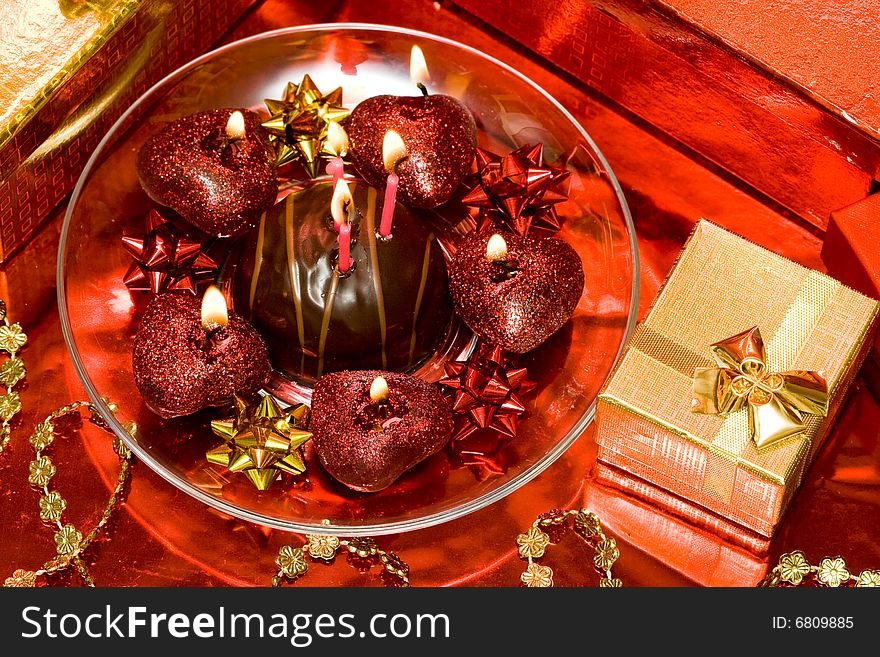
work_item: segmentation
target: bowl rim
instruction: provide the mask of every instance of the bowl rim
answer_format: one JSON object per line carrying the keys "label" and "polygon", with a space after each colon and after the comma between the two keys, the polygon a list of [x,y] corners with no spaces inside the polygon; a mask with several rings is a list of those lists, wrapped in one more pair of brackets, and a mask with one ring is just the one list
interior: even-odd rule
{"label": "bowl rim", "polygon": [[640,292],[640,268],[638,244],[632,217],[621,186],[603,154],[589,134],[566,108],[541,86],[508,64],[476,48],[442,36],[419,30],[382,24],[350,22],[299,25],[262,32],[243,38],[209,51],[181,66],[161,79],[140,96],[113,124],[95,148],[78,179],[67,206],[58,247],[56,267],[57,302],[63,337],[78,376],[90,400],[113,431],[141,461],[170,484],[207,505],[235,517],[279,530],[302,533],[356,536],[376,536],[422,529],[463,517],[501,500],[539,475],[560,457],[583,433],[595,416],[596,400],[558,443],[532,466],[502,485],[458,506],[413,518],[391,522],[357,525],[311,524],[257,514],[232,503],[212,496],[172,473],[154,459],[126,430],[96,389],[85,369],[77,349],[67,309],[65,289],[65,257],[73,211],[92,170],[106,149],[120,136],[116,134],[129,118],[143,106],[155,100],[152,96],[169,83],[219,54],[234,50],[249,43],[297,33],[355,30],[398,33],[459,48],[500,67],[532,87],[549,101],[576,129],[592,150],[592,155],[597,158],[617,197],[628,234],[632,265],[631,295],[625,334],[612,365],[612,370],[620,358],[636,324]]}

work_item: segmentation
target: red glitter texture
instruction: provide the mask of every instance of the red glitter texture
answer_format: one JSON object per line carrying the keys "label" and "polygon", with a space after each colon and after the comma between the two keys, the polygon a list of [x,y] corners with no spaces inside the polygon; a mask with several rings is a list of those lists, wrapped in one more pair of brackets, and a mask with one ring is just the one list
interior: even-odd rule
{"label": "red glitter texture", "polygon": [[487,260],[486,251],[491,232],[475,232],[463,241],[450,264],[450,289],[457,312],[461,318],[478,336],[509,351],[524,354],[540,345],[568,321],[577,305],[584,287],[584,274],[579,254],[561,239],[525,237],[507,233],[503,234],[507,247],[507,259],[499,263]]}
{"label": "red glitter texture", "polygon": [[136,163],[138,176],[143,188],[155,202],[173,209],[188,221],[207,233],[220,237],[229,236],[255,226],[261,213],[274,203],[277,193],[276,170],[273,153],[259,115],[248,110],[241,110],[245,120],[245,138],[230,142],[225,139],[225,127],[234,109],[217,109],[191,115],[177,120],[149,139],[138,152]]}
{"label": "red glitter texture", "polygon": [[165,418],[187,415],[209,406],[221,406],[231,401],[235,393],[247,395],[257,392],[268,380],[271,370],[264,342],[255,329],[238,315],[230,312],[228,325],[209,337],[201,325],[201,300],[189,294],[165,293],[153,299],[144,312],[134,343],[132,362],[135,382],[147,405],[155,412]]}
{"label": "red glitter texture", "polygon": [[461,103],[450,96],[440,95],[405,97],[382,95],[366,99],[355,107],[345,126],[350,139],[352,160],[356,169],[370,185],[385,189],[388,173],[384,166],[382,149],[385,133],[392,129],[399,133],[407,149],[407,158],[399,163],[397,170],[399,181],[397,200],[405,205],[422,208],[433,208],[447,201],[469,171],[474,158],[476,142],[476,128],[473,117]]}
{"label": "red glitter texture", "polygon": [[[405,374],[371,370],[333,372],[318,379],[314,388],[309,430],[313,433],[312,444],[321,463],[333,477],[354,490],[372,492],[386,488],[407,470],[443,448],[452,434],[453,422],[449,402],[434,385]],[[383,409],[369,398],[370,385],[377,376],[385,377],[390,395]]]}

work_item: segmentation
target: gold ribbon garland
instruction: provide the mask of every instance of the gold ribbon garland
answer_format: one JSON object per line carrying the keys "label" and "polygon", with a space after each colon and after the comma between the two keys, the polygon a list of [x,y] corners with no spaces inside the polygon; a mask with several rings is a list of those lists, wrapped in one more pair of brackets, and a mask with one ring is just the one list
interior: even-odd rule
{"label": "gold ribbon garland", "polygon": [[[94,582],[81,557],[109,520],[113,511],[122,497],[123,490],[129,478],[132,454],[118,437],[114,437],[114,450],[122,463],[116,485],[102,513],[101,518],[92,530],[85,536],[72,524],[63,522],[63,515],[68,503],[59,492],[50,489],[50,483],[56,472],[56,467],[45,452],[53,442],[55,434],[55,420],[78,411],[82,407],[87,407],[93,423],[109,432],[109,428],[100,416],[96,408],[87,402],[77,401],[55,410],[42,422],[36,425],[29,441],[35,452],[35,458],[29,465],[29,484],[42,493],[39,502],[41,520],[55,528],[54,539],[57,555],[35,571],[19,569],[3,582],[5,587],[34,587],[37,577],[57,573],[72,565],[88,586],[94,586]],[[137,430],[133,423],[126,426],[129,433]],[[111,410],[116,411],[115,404],[110,404]]]}
{"label": "gold ribbon garland", "polygon": [[880,588],[880,570],[863,570],[859,575],[855,575],[850,572],[843,558],[839,556],[822,558],[818,566],[810,564],[803,553],[797,550],[782,555],[778,563],[757,586],[762,587],[796,587],[812,579],[820,587],[835,588],[845,586],[860,588],[868,587],[873,588]]}
{"label": "gold ribbon garland", "polygon": [[710,346],[710,350],[718,368],[696,368],[693,381],[692,412],[725,417],[747,407],[750,437],[759,448],[767,447],[806,430],[803,414],[826,416],[828,409],[828,390],[826,381],[820,372],[797,370],[778,373],[770,371],[766,364],[764,344],[758,327],[754,327]]}
{"label": "gold ribbon garland", "polygon": [[622,586],[622,581],[612,575],[612,567],[621,555],[614,539],[606,536],[598,516],[586,509],[561,511],[553,510],[538,517],[526,532],[517,536],[518,555],[520,559],[527,560],[528,564],[520,579],[523,585],[530,588],[553,587],[553,570],[548,566],[540,564],[537,560],[543,557],[550,542],[550,535],[542,530],[551,527],[562,529],[573,528],[574,532],[594,551],[592,563],[594,568],[600,575],[599,588],[618,588]]}
{"label": "gold ribbon garland", "polygon": [[26,377],[26,368],[18,353],[27,343],[27,336],[18,323],[11,324],[8,319],[5,301],[0,300],[0,347],[0,351],[7,353],[9,357],[0,367],[0,383],[6,387],[6,394],[0,397],[0,443],[0,454],[7,447],[11,434],[11,422],[15,415],[21,411],[21,400],[14,387]]}
{"label": "gold ribbon garland", "polygon": [[[396,584],[402,587],[408,587],[410,566],[395,553],[380,549],[373,538],[357,538],[343,539],[330,535],[306,535],[306,544],[298,548],[287,545],[281,547],[275,562],[279,569],[272,581],[272,587],[279,587],[284,580],[294,582],[307,573],[309,568],[307,557],[313,562],[332,563],[338,551],[344,550],[354,557],[373,562],[377,560],[382,566],[383,572],[390,576]],[[326,520],[322,524],[330,524]]]}
{"label": "gold ribbon garland", "polygon": [[[94,582],[81,557],[109,520],[113,510],[117,506],[129,476],[132,455],[119,438],[114,438],[114,449],[122,462],[116,485],[96,526],[85,536],[72,524],[63,522],[63,515],[67,507],[67,502],[58,491],[50,489],[50,483],[56,472],[56,467],[46,452],[54,441],[56,420],[87,406],[93,423],[110,432],[95,407],[87,402],[73,402],[54,411],[43,421],[35,426],[29,441],[35,453],[34,460],[30,462],[28,481],[36,489],[40,491],[39,514],[42,521],[56,528],[53,537],[56,547],[56,555],[37,570],[16,569],[4,582],[3,587],[33,587],[38,577],[53,574],[73,566],[88,586],[94,586]],[[26,377],[26,368],[18,353],[29,341],[20,324],[8,322],[6,303],[0,299],[0,351],[6,352],[10,357],[0,367],[0,384],[6,386],[6,394],[0,397],[0,418],[2,425],[0,432],[0,454],[8,445],[11,435],[10,422],[23,408],[18,394],[13,388]],[[126,427],[131,433],[137,430],[133,423]],[[117,410],[115,404],[109,404],[113,413]]]}
{"label": "gold ribbon garland", "polygon": [[[528,562],[527,570],[521,574],[520,582],[527,587],[554,587],[553,570],[548,566],[541,565],[538,560],[543,557],[551,541],[550,535],[543,530],[550,527],[573,528],[575,533],[594,550],[592,566],[601,576],[599,586],[615,588],[623,586],[621,580],[613,576],[611,568],[619,558],[620,553],[615,540],[606,536],[598,516],[586,509],[561,511],[553,510],[538,517],[526,532],[518,535],[516,540],[519,558]],[[802,552],[797,550],[781,555],[778,563],[757,586],[762,587],[791,587],[805,584],[812,580],[817,586],[827,588],[845,587],[866,588],[880,588],[880,570],[865,569],[857,575],[850,572],[843,558],[839,556],[823,558],[818,565],[811,565]]]}

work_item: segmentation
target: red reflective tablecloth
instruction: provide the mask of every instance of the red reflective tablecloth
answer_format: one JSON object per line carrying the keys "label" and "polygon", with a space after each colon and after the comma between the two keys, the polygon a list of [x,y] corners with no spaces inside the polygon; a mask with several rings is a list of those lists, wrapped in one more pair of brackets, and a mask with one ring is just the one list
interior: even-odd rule
{"label": "red reflective tablecloth", "polygon": [[[412,585],[517,586],[523,565],[516,555],[515,536],[529,526],[538,514],[555,507],[590,506],[620,543],[621,557],[614,571],[626,585],[659,586],[701,584],[753,585],[782,552],[800,548],[815,563],[823,556],[843,555],[853,572],[880,566],[880,407],[859,380],[834,431],[806,479],[766,557],[757,557],[590,480],[595,450],[591,428],[546,472],[502,501],[462,519],[422,531],[378,538],[381,548],[395,550],[410,565]],[[353,1],[313,4],[299,1],[267,0],[235,27],[228,40],[287,25],[336,21],[385,22],[434,32],[477,47],[517,67],[562,101],[595,139],[621,181],[635,219],[641,258],[641,311],[643,315],[695,221],[703,216],[805,265],[821,269],[821,238],[776,213],[726,179],[683,155],[649,127],[614,112],[584,88],[554,75],[527,53],[507,45],[453,11],[427,2],[398,5],[406,11],[390,11],[390,3]],[[86,556],[97,585],[141,586],[268,585],[275,570],[273,562],[281,544],[301,544],[302,538],[224,517],[176,489],[142,465],[136,464],[127,501]],[[12,321],[21,321],[31,340],[22,355],[28,369],[27,383],[20,388],[23,407],[8,450],[0,456],[0,576],[19,568],[34,569],[55,554],[51,529],[39,522],[37,493],[27,485],[28,465],[33,453],[26,440],[34,423],[68,400],[85,398],[63,341],[54,296],[55,251],[64,208],[3,271]],[[69,520],[82,529],[96,522],[113,483],[114,455],[101,430],[88,426],[55,444],[52,457],[59,469],[53,483],[68,501]],[[589,551],[569,536],[549,551],[544,563],[554,568],[556,585],[596,585]],[[343,562],[330,567],[313,567],[300,585],[378,585],[378,567],[365,574]],[[52,584],[79,584],[75,576],[54,577]]]}

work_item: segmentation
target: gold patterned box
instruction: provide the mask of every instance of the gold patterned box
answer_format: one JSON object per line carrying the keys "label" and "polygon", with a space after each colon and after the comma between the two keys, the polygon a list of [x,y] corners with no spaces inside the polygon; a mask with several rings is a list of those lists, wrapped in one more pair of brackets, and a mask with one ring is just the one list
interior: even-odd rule
{"label": "gold patterned box", "polygon": [[53,208],[68,194],[100,139],[128,106],[167,73],[208,49],[255,0],[3,0],[0,4],[0,126],[0,262],[5,262],[14,250],[25,244]]}
{"label": "gold patterned box", "polygon": [[711,528],[714,513],[766,538],[771,536],[823,442],[844,399],[849,386],[869,348],[879,304],[823,274],[798,265],[704,220],[695,228],[644,321],[637,328],[599,397],[596,411],[598,460],[688,501],[704,512],[696,521]]}

